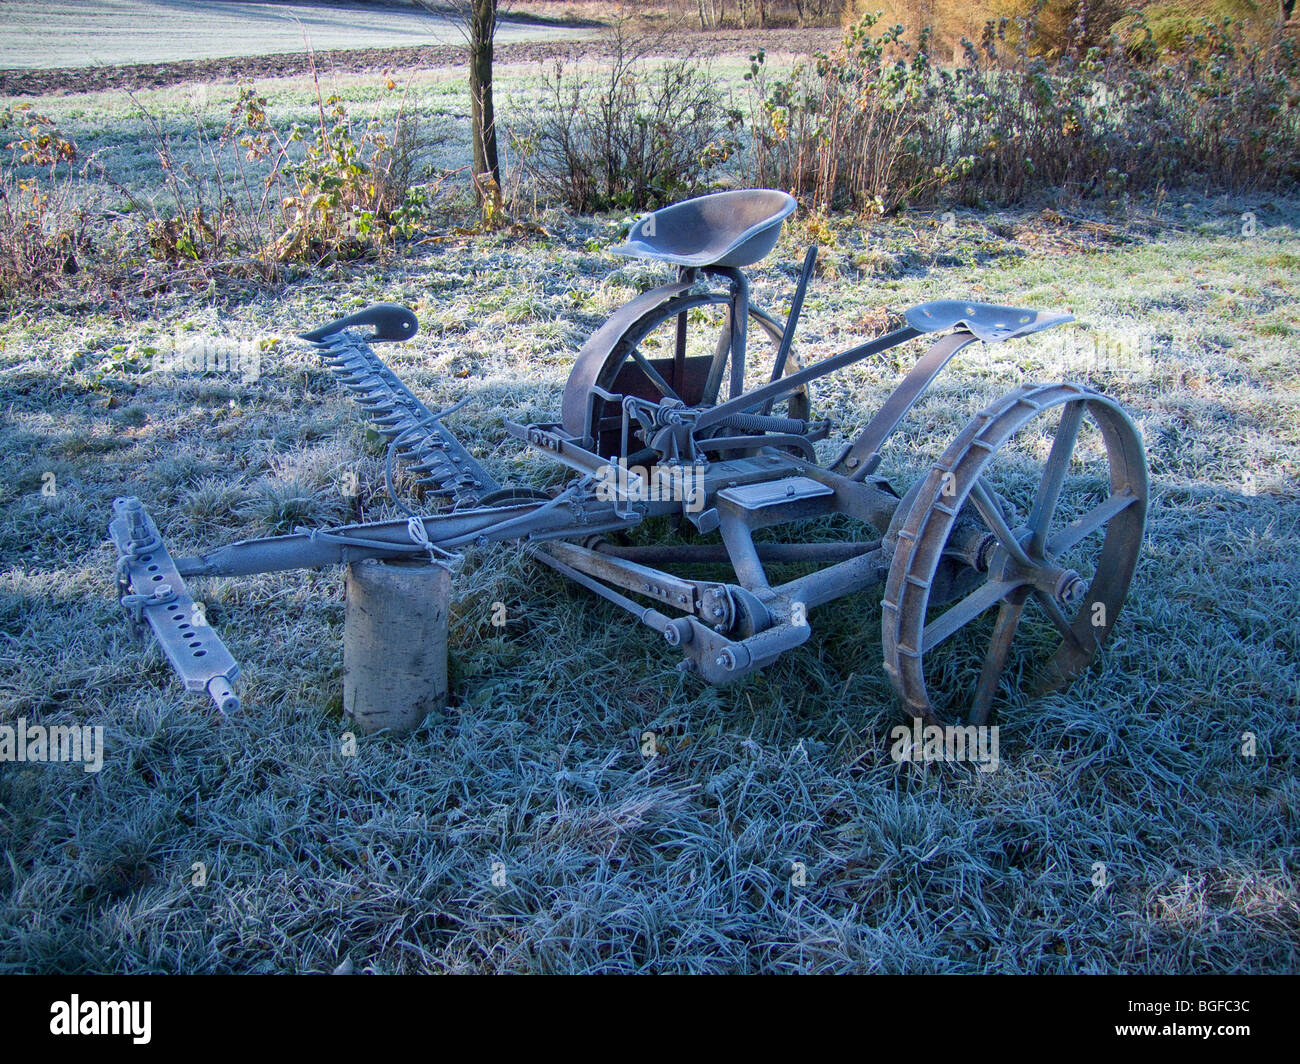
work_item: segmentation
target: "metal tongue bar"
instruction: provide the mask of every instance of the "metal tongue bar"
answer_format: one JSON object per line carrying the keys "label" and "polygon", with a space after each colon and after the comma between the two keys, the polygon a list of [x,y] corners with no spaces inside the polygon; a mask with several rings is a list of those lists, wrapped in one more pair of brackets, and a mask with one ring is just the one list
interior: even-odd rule
{"label": "metal tongue bar", "polygon": [[207,691],[221,712],[235,712],[241,704],[232,687],[239,672],[237,664],[208,623],[205,610],[193,600],[152,519],[136,497],[120,497],[114,501],[114,517],[108,530],[118,552],[118,599],[138,629],[147,621],[172,666],[190,691]]}

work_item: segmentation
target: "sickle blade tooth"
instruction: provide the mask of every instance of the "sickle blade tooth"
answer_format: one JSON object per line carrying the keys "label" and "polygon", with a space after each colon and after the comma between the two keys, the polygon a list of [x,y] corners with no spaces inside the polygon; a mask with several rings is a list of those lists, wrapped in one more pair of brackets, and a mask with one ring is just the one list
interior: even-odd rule
{"label": "sickle blade tooth", "polygon": [[386,440],[403,439],[396,449],[418,485],[428,492],[456,499],[457,504],[476,501],[481,493],[498,489],[500,485],[488,474],[390,368],[379,359],[361,337],[347,330],[332,334],[315,345],[332,376],[367,413],[369,420]]}

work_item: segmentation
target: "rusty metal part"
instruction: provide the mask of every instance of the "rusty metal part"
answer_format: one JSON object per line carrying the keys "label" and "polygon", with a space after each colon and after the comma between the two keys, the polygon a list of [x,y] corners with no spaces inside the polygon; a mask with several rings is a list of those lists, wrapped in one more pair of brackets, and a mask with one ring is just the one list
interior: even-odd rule
{"label": "rusty metal part", "polygon": [[600,380],[614,348],[635,323],[663,306],[670,300],[690,290],[695,280],[689,279],[667,284],[641,294],[615,312],[587,341],[579,351],[569,375],[562,398],[561,409],[561,423],[567,433],[580,439],[590,437],[591,390]]}
{"label": "rusty metal part", "polygon": [[[924,657],[996,605],[999,611],[967,718],[975,724],[986,721],[1026,605],[1033,600],[1059,632],[1061,642],[1039,672],[1040,683],[1051,690],[1066,686],[1090,663],[1111,632],[1126,597],[1143,538],[1148,492],[1146,467],[1139,433],[1113,400],[1079,385],[1024,386],[988,407],[972,421],[934,465],[905,510],[901,508],[890,534],[897,542],[881,606],[885,669],[909,712],[929,719],[939,715],[925,683]],[[985,483],[996,456],[1018,432],[1059,407],[1062,413],[1034,500],[1022,523],[1007,517],[1006,509]],[[996,544],[987,556],[986,579],[936,618],[927,616],[933,582],[958,517],[964,509],[976,511]],[[1085,415],[1098,426],[1106,451],[1108,495],[1071,523],[1054,530],[1053,521]],[[1063,562],[1067,553],[1098,531],[1105,534],[1099,549],[1092,554],[1089,578]]]}
{"label": "rusty metal part", "polygon": [[[783,345],[783,327],[768,314],[748,304],[748,283],[737,270],[686,271],[679,281],[645,293],[620,310],[589,339],[578,356],[563,392],[561,425],[566,433],[603,456],[628,455],[620,431],[623,399],[629,395],[654,402],[671,399],[691,408],[716,404],[726,370],[731,367],[732,388],[743,375],[745,362],[758,354],[777,363],[785,346],[784,368],[792,373],[800,365],[788,345]],[[808,420],[811,405],[805,386],[784,396],[789,418]],[[693,291],[698,273],[725,280],[726,290]],[[707,354],[687,354],[688,337],[713,349]],[[700,311],[717,307],[721,321],[696,321]],[[658,358],[646,353],[654,340],[669,354]],[[755,329],[733,330],[732,322],[744,320]],[[753,335],[761,338],[762,346],[750,351]]]}

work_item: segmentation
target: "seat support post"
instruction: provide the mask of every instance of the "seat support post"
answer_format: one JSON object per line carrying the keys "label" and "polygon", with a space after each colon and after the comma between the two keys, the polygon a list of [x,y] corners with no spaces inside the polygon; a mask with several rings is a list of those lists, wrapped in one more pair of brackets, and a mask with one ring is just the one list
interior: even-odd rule
{"label": "seat support post", "polygon": [[[714,266],[706,268],[706,272],[727,278],[731,292],[729,343],[728,352],[731,366],[729,399],[737,398],[744,392],[744,378],[750,287],[747,276],[739,268]],[[709,373],[712,381],[718,367]]]}
{"label": "seat support post", "polygon": [[[687,312],[683,312],[677,316],[672,377],[672,386],[680,396],[686,391]],[[693,267],[678,267],[678,281],[694,285],[699,271]]]}

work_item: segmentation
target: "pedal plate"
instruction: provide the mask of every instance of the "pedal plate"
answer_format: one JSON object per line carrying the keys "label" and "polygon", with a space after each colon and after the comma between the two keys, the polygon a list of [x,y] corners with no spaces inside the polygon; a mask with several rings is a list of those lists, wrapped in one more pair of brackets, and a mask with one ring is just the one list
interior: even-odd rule
{"label": "pedal plate", "polygon": [[797,476],[770,481],[765,481],[725,488],[717,492],[718,496],[743,509],[756,510],[807,499],[833,495],[833,489],[808,477]]}

